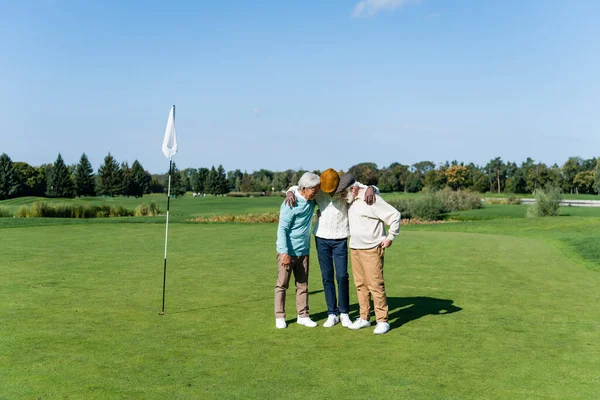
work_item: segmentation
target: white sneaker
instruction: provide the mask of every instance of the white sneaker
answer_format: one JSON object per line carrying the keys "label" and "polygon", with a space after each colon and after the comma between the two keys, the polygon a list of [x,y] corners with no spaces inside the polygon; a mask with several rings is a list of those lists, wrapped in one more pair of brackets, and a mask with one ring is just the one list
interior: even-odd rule
{"label": "white sneaker", "polygon": [[340,316],[340,320],[343,327],[348,327],[352,324],[351,319],[350,319],[348,314],[344,313],[341,313]]}
{"label": "white sneaker", "polygon": [[283,329],[287,327],[287,322],[286,324],[285,318],[276,318],[276,328],[281,329]]}
{"label": "white sneaker", "polygon": [[388,322],[378,322],[376,327],[374,330],[374,334],[384,334],[390,330],[390,326]]}
{"label": "white sneaker", "polygon": [[297,318],[297,322],[299,325],[303,325],[307,327],[316,327],[318,324],[309,317],[302,317],[298,316]]}
{"label": "white sneaker", "polygon": [[327,321],[322,325],[327,328],[328,328],[332,327],[340,321],[336,314],[329,314]]}
{"label": "white sneaker", "polygon": [[358,318],[352,324],[347,327],[352,330],[356,330],[371,326],[371,325],[370,321],[364,320],[360,318]]}

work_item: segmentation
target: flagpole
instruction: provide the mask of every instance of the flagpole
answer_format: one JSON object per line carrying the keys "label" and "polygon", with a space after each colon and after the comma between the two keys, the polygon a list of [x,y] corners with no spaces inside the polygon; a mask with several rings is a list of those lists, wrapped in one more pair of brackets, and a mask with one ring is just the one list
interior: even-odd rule
{"label": "flagpole", "polygon": [[171,172],[172,170],[172,158],[170,158],[169,170],[168,189],[167,211],[166,216],[166,224],[165,243],[164,264],[163,287],[162,308],[161,315],[164,315],[165,296],[166,284],[167,259],[168,232],[169,215],[170,201]]}
{"label": "flagpole", "polygon": [[177,144],[175,128],[175,106],[174,104],[170,112],[162,148],[163,154],[169,158],[169,176],[168,181],[167,204],[166,220],[165,243],[163,279],[163,285],[162,308],[160,315],[164,315],[165,303],[166,280],[167,264],[168,231],[169,219],[170,199],[171,179],[173,167],[172,157],[177,151]]}

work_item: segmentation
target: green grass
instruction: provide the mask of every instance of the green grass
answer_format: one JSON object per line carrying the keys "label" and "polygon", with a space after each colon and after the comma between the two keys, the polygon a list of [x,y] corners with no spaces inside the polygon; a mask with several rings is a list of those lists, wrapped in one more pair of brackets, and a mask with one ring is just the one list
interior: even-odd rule
{"label": "green grass", "polygon": [[[58,398],[81,399],[168,399],[363,398],[367,396],[417,399],[596,399],[600,390],[599,297],[600,217],[564,216],[553,218],[503,218],[450,224],[402,227],[401,235],[386,255],[386,290],[389,297],[391,332],[379,338],[369,329],[353,332],[338,325],[331,329],[301,327],[294,323],[295,308],[292,289],[288,297],[288,330],[274,329],[273,290],[276,277],[274,246],[276,226],[272,224],[204,224],[175,222],[170,226],[166,316],[160,316],[165,218],[120,218],[82,221],[60,220],[33,220],[31,225],[0,225],[0,291],[2,331],[0,339],[0,399]],[[276,209],[282,199],[269,206],[267,199],[217,199],[198,204],[184,198],[178,200],[181,217],[212,211]],[[313,250],[309,285],[311,314],[322,326],[326,311],[316,256]],[[525,208],[499,205],[473,211],[493,216]],[[356,295],[351,283],[352,318],[357,315]],[[163,223],[127,223],[153,220]]]}

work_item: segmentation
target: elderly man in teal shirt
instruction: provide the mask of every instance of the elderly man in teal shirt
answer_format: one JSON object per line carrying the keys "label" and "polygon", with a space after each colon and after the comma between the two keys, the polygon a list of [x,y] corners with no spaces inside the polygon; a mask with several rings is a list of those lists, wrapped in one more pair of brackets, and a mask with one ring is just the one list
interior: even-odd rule
{"label": "elderly man in teal shirt", "polygon": [[298,183],[298,188],[295,192],[296,200],[296,205],[290,208],[285,203],[281,204],[276,246],[277,250],[278,274],[275,290],[274,309],[277,329],[287,328],[285,309],[286,292],[289,286],[290,276],[294,274],[296,289],[297,324],[315,328],[318,324],[309,318],[308,295],[308,287],[310,240],[311,227],[314,210],[316,204],[314,199],[320,188],[320,176],[308,172],[303,174]]}

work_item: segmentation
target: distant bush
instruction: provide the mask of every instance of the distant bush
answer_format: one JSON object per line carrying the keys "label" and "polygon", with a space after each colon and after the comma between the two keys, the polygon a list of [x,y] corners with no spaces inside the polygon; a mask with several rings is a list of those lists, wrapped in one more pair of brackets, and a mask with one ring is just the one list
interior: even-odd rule
{"label": "distant bush", "polygon": [[443,203],[437,195],[437,194],[432,192],[424,195],[416,199],[413,205],[412,210],[412,217],[423,220],[436,220],[441,218],[441,215],[444,211],[443,207],[444,207]]}
{"label": "distant bush", "polygon": [[412,212],[414,201],[416,199],[394,199],[387,202],[398,210],[401,214],[401,219],[409,219],[413,218],[413,212]]}
{"label": "distant bush", "polygon": [[545,188],[536,190],[535,195],[536,203],[527,209],[527,216],[532,217],[559,216],[560,203],[563,197],[561,191],[558,187],[552,186],[548,186]]}
{"label": "distant bush", "polygon": [[12,212],[8,209],[4,207],[0,207],[0,218],[8,218],[13,217],[13,216]]}
{"label": "distant bush", "polygon": [[134,215],[137,216],[157,216],[160,212],[158,203],[155,201],[150,202],[152,203],[142,203],[135,208]]}
{"label": "distant bush", "polygon": [[18,218],[26,218],[27,216],[28,207],[24,206],[22,206],[16,211],[18,212],[14,215]]}
{"label": "distant bush", "polygon": [[437,192],[431,191],[424,192],[421,197],[410,199],[393,199],[387,202],[401,212],[402,219],[409,219],[414,218],[427,221],[437,220],[441,219],[443,214],[456,211],[461,211],[482,208],[481,198],[478,194],[464,191],[454,191],[449,189],[445,189]]}
{"label": "distant bush", "polygon": [[522,203],[521,199],[513,195],[510,195],[506,198],[490,198],[486,199],[486,202],[490,204],[509,205],[519,205]]}
{"label": "distant bush", "polygon": [[510,195],[506,198],[507,204],[512,205],[519,205],[522,203],[521,198],[519,198],[513,195]]}
{"label": "distant bush", "polygon": [[442,202],[442,212],[445,213],[457,211],[462,211],[482,208],[481,196],[473,192],[459,191],[455,191],[447,188],[435,193],[435,196]]}
{"label": "distant bush", "polygon": [[63,204],[51,204],[43,202],[35,202],[30,207],[22,206],[18,209],[16,216],[20,218],[96,218],[109,217],[130,216],[134,213],[120,205],[116,206],[102,205],[101,206],[95,205]]}
{"label": "distant bush", "polygon": [[277,223],[279,220],[279,213],[275,212],[266,212],[268,213],[256,214],[234,215],[229,214],[206,217],[197,217],[192,221],[199,222],[221,222],[254,223]]}

